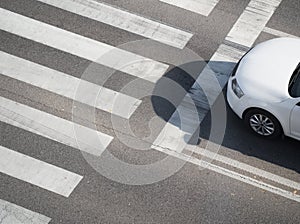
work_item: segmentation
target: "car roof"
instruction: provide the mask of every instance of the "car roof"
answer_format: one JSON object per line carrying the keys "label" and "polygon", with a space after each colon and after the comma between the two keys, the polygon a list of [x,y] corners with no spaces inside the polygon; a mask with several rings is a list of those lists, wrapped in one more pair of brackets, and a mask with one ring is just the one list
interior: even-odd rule
{"label": "car roof", "polygon": [[300,39],[292,38],[276,38],[257,45],[244,56],[240,63],[236,76],[242,89],[246,94],[250,94],[255,97],[265,100],[281,101],[289,97],[288,86],[291,77],[293,73],[300,61]]}

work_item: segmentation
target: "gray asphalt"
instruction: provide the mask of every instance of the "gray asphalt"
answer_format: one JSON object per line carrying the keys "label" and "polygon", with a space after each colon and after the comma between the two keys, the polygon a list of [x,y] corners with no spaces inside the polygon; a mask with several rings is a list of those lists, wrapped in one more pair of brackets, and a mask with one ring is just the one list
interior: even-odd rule
{"label": "gray asphalt", "polygon": [[[63,197],[19,180],[0,173],[0,198],[52,218],[50,224],[61,223],[65,224],[80,223],[92,224],[105,223],[259,223],[300,223],[300,204],[296,202],[208,170],[201,170],[195,165],[187,163],[175,174],[159,182],[147,185],[133,186],[119,183],[103,176],[92,168],[79,150],[67,146],[4,123],[0,122],[0,142],[3,146],[82,175],[83,179],[68,198]],[[124,0],[120,1],[104,0],[101,1],[182,29],[195,34],[187,46],[205,60],[209,60],[249,2],[249,0],[221,0],[209,17],[199,15],[161,3],[157,0]],[[249,132],[235,114],[227,107],[227,121],[226,131],[220,154],[295,181],[300,183],[300,142],[289,138],[275,140],[273,141],[262,139]],[[32,0],[0,0],[1,7],[114,46],[118,46],[132,41],[143,40],[140,36],[99,23]],[[0,50],[69,74],[79,78],[90,63],[83,59],[0,30]],[[13,100],[72,121],[72,101],[68,99],[4,76],[0,75],[0,95]],[[165,101],[158,98],[154,106],[152,97],[145,97],[142,104],[131,119],[130,123],[135,134],[141,138],[150,135],[148,121],[158,113],[167,120],[175,109]],[[300,37],[300,2],[296,0],[284,0],[266,26]],[[166,158],[165,154],[153,150],[143,151],[131,149],[116,138],[107,150],[124,162],[136,164],[148,164]],[[118,71],[105,83],[106,87],[119,91],[127,83],[134,79],[127,74]],[[110,114],[102,111],[96,111],[97,129],[111,135],[116,135],[112,127]],[[200,128],[200,144],[204,144],[210,132],[210,117],[208,113]],[[175,80],[188,89],[194,81],[180,71],[173,70]],[[255,44],[275,37],[262,31]],[[137,88],[151,88],[152,83],[141,81]],[[147,52],[134,49],[140,55],[149,56]],[[125,93],[134,97],[137,93],[133,90]],[[158,133],[163,123],[159,123],[156,128]],[[174,157],[170,162],[179,163]],[[82,119],[81,124],[89,126]],[[100,67],[109,72],[110,68]]]}

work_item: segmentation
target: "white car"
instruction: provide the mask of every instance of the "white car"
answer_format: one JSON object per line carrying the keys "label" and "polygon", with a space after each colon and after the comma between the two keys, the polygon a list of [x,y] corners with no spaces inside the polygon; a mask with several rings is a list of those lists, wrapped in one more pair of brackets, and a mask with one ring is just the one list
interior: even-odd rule
{"label": "white car", "polygon": [[285,135],[300,140],[300,39],[288,38],[277,38],[259,44],[246,53],[238,63],[234,69],[228,82],[227,91],[227,99],[230,106],[237,115],[245,121],[246,125],[258,135],[270,138],[274,138],[284,134]]}

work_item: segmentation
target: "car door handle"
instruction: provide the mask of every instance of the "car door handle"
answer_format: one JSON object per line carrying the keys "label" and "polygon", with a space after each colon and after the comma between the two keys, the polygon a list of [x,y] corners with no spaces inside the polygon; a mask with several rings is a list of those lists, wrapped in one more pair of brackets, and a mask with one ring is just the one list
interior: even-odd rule
{"label": "car door handle", "polygon": [[299,101],[296,105],[296,106],[300,106],[300,102]]}

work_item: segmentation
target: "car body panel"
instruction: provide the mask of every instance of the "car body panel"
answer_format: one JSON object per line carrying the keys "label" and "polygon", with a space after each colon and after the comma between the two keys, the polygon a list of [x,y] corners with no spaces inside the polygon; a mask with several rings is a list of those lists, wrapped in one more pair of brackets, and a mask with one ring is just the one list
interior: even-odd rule
{"label": "car body panel", "polygon": [[[290,128],[290,116],[292,108],[294,104],[291,101],[291,99],[287,99],[281,102],[277,103],[269,102],[265,102],[258,99],[253,98],[246,95],[240,98],[237,97],[233,92],[231,88],[230,89],[228,84],[227,93],[227,100],[230,106],[237,115],[242,119],[244,114],[246,110],[255,108],[264,110],[270,113],[277,118],[282,127],[283,131],[285,135],[290,136],[291,133]],[[229,84],[232,80],[232,78],[229,78]]]}
{"label": "car body panel", "polygon": [[[256,46],[251,50],[242,58],[234,76],[231,76],[228,81],[227,94],[227,100],[230,106],[237,115],[242,119],[245,111],[252,108],[256,108],[264,110],[275,116],[281,125],[285,135],[300,140],[300,106],[294,106],[300,102],[300,98],[292,98],[288,92],[288,85],[293,73],[300,61],[300,39],[286,38],[278,38],[263,43]],[[232,90],[232,80],[235,79],[244,94],[240,99]]]}
{"label": "car body panel", "polygon": [[241,87],[246,95],[250,95],[255,98],[265,101],[279,102],[289,97],[288,88],[288,84],[293,73],[300,61],[300,39],[288,38],[276,38],[257,45],[243,57],[237,70],[236,77],[239,82]]}
{"label": "car body panel", "polygon": [[[300,106],[296,105],[295,105],[292,110],[290,118],[291,135],[295,137],[296,138],[300,139]],[[300,101],[300,97],[298,100],[298,104]]]}

